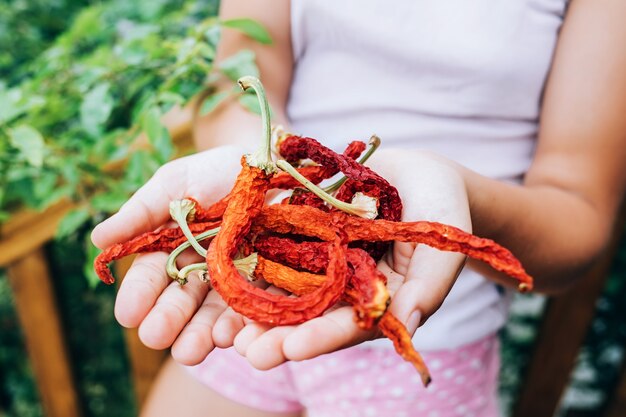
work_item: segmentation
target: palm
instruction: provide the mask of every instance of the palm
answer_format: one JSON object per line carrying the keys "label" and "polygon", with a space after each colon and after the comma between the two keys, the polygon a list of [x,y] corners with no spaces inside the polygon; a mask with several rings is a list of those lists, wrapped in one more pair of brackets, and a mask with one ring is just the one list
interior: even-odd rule
{"label": "palm", "polygon": [[[248,321],[226,306],[219,295],[197,280],[192,280],[183,287],[171,282],[164,272],[165,253],[140,255],[133,264],[120,288],[116,304],[116,317],[123,326],[139,327],[140,338],[148,346],[159,350],[172,346],[172,356],[183,364],[198,364],[215,346],[226,347],[233,345],[257,367],[263,369],[273,367],[289,359],[299,360],[309,358],[376,337],[376,332],[359,330],[354,321],[351,306],[339,307],[318,318],[297,326],[272,327]],[[192,196],[205,203],[211,203],[227,193],[239,169],[238,159],[242,150],[234,148],[220,148],[170,163],[162,169],[117,214],[94,230],[93,239],[98,246],[103,247],[153,229],[167,221],[167,206],[171,199]],[[380,152],[371,162],[373,168],[398,188],[404,203],[403,220],[427,219],[449,223],[467,230],[471,228],[464,187],[455,170],[431,157],[419,154]],[[406,324],[413,310],[421,311],[422,319],[436,310],[449,290],[464,259],[458,254],[442,253],[426,247],[395,243],[393,250],[378,266],[388,278],[390,292],[393,296],[391,312]],[[407,325],[412,333],[419,321],[415,319]]]}
{"label": "palm", "polygon": [[[458,173],[448,163],[430,155],[414,153],[388,151],[378,153],[371,162],[371,167],[397,187],[404,202],[403,220],[428,220],[449,223],[470,232],[471,225],[465,188]],[[307,359],[379,336],[376,331],[362,331],[355,323],[351,307],[345,306],[331,311],[322,316],[297,326],[281,326],[272,328],[255,323],[248,324],[235,338],[235,346],[255,366],[262,369],[273,367],[288,359],[295,360]],[[392,251],[379,263],[379,267],[388,278],[388,285],[393,301],[390,307],[392,313],[402,321],[408,323],[409,331],[414,332],[418,325],[437,309],[449,291],[463,263],[464,257],[458,254],[440,252],[431,248],[404,243],[395,243]],[[416,309],[421,315],[408,319]]]}
{"label": "palm", "polygon": [[[127,327],[139,327],[140,338],[148,346],[155,349],[165,349],[176,342],[184,362],[195,362],[199,356],[198,345],[207,353],[213,346],[213,341],[204,325],[198,325],[198,320],[204,321],[207,312],[216,317],[227,308],[214,292],[208,292],[208,286],[192,279],[186,287],[181,287],[165,275],[164,265],[167,255],[163,253],[152,253],[138,256],[126,275],[117,296],[115,311],[118,322]],[[169,220],[169,201],[187,196],[193,196],[203,203],[210,204],[228,193],[240,168],[239,159],[243,150],[233,147],[224,147],[174,161],[161,168],[117,213],[94,229],[92,239],[97,246],[103,248],[114,243],[127,240],[141,233],[155,229]]]}

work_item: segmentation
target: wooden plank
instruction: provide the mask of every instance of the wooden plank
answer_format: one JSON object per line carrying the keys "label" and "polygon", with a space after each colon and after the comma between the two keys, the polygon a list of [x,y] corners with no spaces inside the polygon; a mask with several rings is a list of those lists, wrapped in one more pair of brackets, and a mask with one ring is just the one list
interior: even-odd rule
{"label": "wooden plank", "polygon": [[[34,214],[30,212],[17,217],[17,223],[21,224],[18,228],[11,222],[3,228],[3,232],[0,236],[0,267],[4,267],[14,262],[26,254],[35,251],[53,237],[61,220],[75,205],[68,201],[64,201],[51,207],[43,213]],[[7,229],[12,233],[6,232]]]}
{"label": "wooden plank", "polygon": [[137,407],[141,409],[156,377],[167,355],[167,350],[159,351],[150,349],[143,345],[138,336],[137,329],[125,329],[125,337],[131,363],[133,384],[134,388]]}
{"label": "wooden plank", "polygon": [[606,417],[626,417],[626,363],[622,365],[621,375],[616,388],[611,399],[606,413]]}
{"label": "wooden plank", "polygon": [[[0,268],[6,266],[39,247],[54,237],[58,225],[62,218],[71,210],[76,207],[75,203],[64,200],[41,212],[27,209],[12,214],[10,220],[0,226]],[[193,145],[191,138],[191,112],[187,109],[176,109],[166,115],[162,121],[169,130],[173,141],[177,144],[179,154],[189,153]],[[135,145],[135,150],[148,147],[147,139],[140,135]],[[123,161],[106,168],[112,172],[118,170],[123,166]]]}
{"label": "wooden plank", "polygon": [[43,249],[39,248],[10,265],[7,270],[15,301],[17,313],[25,338],[26,346],[33,368],[44,411],[47,417],[80,417],[82,413],[69,362],[62,329],[54,296],[49,270]]}
{"label": "wooden plank", "polygon": [[[167,355],[167,350],[159,351],[147,348],[139,339],[137,329],[125,329],[124,333],[131,366],[133,384],[137,403],[139,409],[141,408],[149,392],[153,382],[163,362]],[[133,257],[128,257],[115,262],[115,271],[118,283],[120,283],[132,263]]]}
{"label": "wooden plank", "polygon": [[626,217],[626,211],[623,211],[611,244],[602,257],[577,285],[567,293],[550,299],[538,334],[537,341],[531,362],[513,413],[513,417],[549,417],[555,414],[563,393],[568,383],[580,349],[595,314],[596,302],[602,291],[609,274],[609,270],[619,242]]}

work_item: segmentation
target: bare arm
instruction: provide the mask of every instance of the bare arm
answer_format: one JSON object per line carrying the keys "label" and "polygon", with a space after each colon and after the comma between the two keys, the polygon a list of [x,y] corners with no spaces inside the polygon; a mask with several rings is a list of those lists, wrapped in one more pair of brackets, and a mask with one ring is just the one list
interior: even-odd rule
{"label": "bare arm", "polygon": [[[217,53],[216,64],[244,49],[254,51],[260,72],[260,78],[264,85],[273,111],[273,122],[286,125],[285,106],[291,81],[293,62],[290,37],[290,9],[288,0],[256,0],[252,2],[239,0],[221,1],[220,16],[223,20],[244,17],[253,19],[262,24],[269,32],[273,40],[271,45],[260,44],[238,31],[226,28],[223,30]],[[234,100],[225,102],[209,115],[198,120],[195,127],[195,137],[197,148],[203,149],[226,144],[235,144],[253,148],[261,130],[260,117],[249,112]],[[232,82],[222,79],[217,86],[218,90],[228,90],[232,88]]]}
{"label": "bare arm", "polygon": [[487,179],[474,173],[465,172],[475,234],[490,237],[511,249],[537,278],[537,288],[546,291],[557,291],[567,287],[585,270],[604,249],[610,235],[626,183],[626,26],[622,23],[626,12],[626,3],[619,0],[576,0],[571,4],[563,27],[545,94],[536,156],[522,186],[518,187]]}

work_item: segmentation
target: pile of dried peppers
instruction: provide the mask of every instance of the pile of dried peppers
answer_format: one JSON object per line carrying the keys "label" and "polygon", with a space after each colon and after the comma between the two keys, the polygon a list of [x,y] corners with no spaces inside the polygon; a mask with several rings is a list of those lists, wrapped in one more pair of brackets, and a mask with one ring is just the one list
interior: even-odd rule
{"label": "pile of dried peppers", "polygon": [[[430,380],[429,373],[418,352],[413,348],[410,335],[404,325],[387,310],[390,300],[385,277],[375,266],[393,241],[423,243],[443,251],[456,251],[482,261],[518,280],[520,292],[532,289],[533,280],[509,251],[490,240],[480,238],[448,225],[425,221],[401,222],[402,203],[396,188],[363,164],[379,144],[378,138],[372,137],[369,150],[363,142],[356,141],[349,144],[343,154],[338,154],[311,138],[280,134],[275,146],[282,159],[273,164],[271,156],[271,133],[268,104],[260,81],[252,77],[244,77],[238,81],[243,89],[253,88],[261,103],[263,122],[263,142],[257,152],[242,158],[242,169],[231,192],[217,203],[205,208],[191,198],[171,202],[169,211],[179,227],[164,227],[107,248],[95,260],[95,270],[107,285],[115,281],[107,266],[110,262],[134,253],[160,251],[171,252],[166,267],[168,275],[183,285],[194,270],[213,287],[234,310],[254,320],[275,325],[298,324],[318,316],[341,300],[353,306],[357,323],[363,330],[375,326],[394,343],[396,351],[415,366],[426,386]],[[207,260],[178,269],[177,256],[191,246]],[[266,193],[272,189],[292,190],[291,196],[279,204],[265,205]],[[250,282],[261,279],[296,296],[273,294]],[[324,190],[315,185],[338,174],[343,173],[343,178]]]}

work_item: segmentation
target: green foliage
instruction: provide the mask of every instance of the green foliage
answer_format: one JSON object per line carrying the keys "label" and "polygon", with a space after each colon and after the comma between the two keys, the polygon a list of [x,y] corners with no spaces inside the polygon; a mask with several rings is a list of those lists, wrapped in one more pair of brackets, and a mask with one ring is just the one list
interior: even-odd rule
{"label": "green foliage", "polygon": [[238,19],[233,19],[225,21],[221,24],[225,27],[237,29],[248,35],[250,37],[263,44],[271,44],[272,40],[269,34],[265,28],[257,22],[249,19],[242,18]]}
{"label": "green foliage", "polygon": [[51,41],[66,28],[71,19],[79,10],[88,5],[99,1],[93,0],[5,0],[0,3],[0,77],[14,83],[24,78],[27,72],[23,66],[47,48]]}
{"label": "green foliage", "polygon": [[88,239],[89,227],[81,227],[78,232],[79,239],[63,239],[52,243],[47,250],[53,275],[64,279],[54,279],[56,293],[61,294],[57,300],[68,343],[69,354],[72,360],[74,374],[85,416],[92,417],[132,417],[137,415],[128,359],[121,327],[115,321],[112,314],[116,292],[105,286],[92,287],[83,277],[85,258],[90,255],[83,252],[83,241]]}
{"label": "green foliage", "polygon": [[596,310],[594,318],[578,358],[570,383],[561,403],[562,415],[567,416],[591,416],[604,415],[620,375],[620,371],[626,364],[624,360],[626,344],[626,323],[623,319],[626,315],[626,283],[624,279],[626,272],[626,232],[622,238],[615,257],[603,292],[596,302]]}
{"label": "green foliage", "polygon": [[[73,24],[31,62],[19,64],[23,75],[0,80],[0,220],[6,220],[15,211],[25,206],[42,210],[64,197],[81,203],[81,211],[72,213],[62,224],[58,236],[67,236],[102,211],[113,212],[162,164],[176,153],[169,133],[160,119],[171,107],[184,105],[207,86],[208,75],[214,72],[213,63],[220,31],[223,26],[241,31],[259,42],[270,43],[269,35],[261,25],[248,19],[237,19],[221,22],[215,17],[217,0],[166,0],[135,2],[112,0],[84,8],[77,14]],[[242,51],[225,61],[216,70],[233,81],[245,74],[258,75],[253,52]],[[220,101],[233,94],[239,95],[243,105],[255,111],[247,96],[233,89],[232,94],[208,95],[202,109],[204,114],[214,109]],[[130,152],[131,145],[142,132],[146,136],[152,149]],[[126,161],[123,169],[111,175],[105,168],[118,161]]]}

